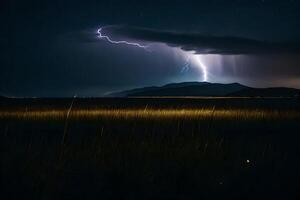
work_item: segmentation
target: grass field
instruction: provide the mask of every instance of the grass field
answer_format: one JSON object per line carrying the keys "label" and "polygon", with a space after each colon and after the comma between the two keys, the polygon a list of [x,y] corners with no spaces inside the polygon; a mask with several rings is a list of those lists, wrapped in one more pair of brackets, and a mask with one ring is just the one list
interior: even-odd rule
{"label": "grass field", "polygon": [[1,177],[4,199],[176,199],[291,199],[298,194],[300,175],[299,165],[300,101],[295,98],[134,98],[127,99],[116,98],[105,99],[13,99],[0,101],[0,127],[2,144],[1,169]]}

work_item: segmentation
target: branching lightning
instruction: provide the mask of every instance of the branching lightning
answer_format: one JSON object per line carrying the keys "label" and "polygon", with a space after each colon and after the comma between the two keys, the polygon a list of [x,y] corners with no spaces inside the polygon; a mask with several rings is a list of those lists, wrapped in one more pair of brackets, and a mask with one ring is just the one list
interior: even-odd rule
{"label": "branching lightning", "polygon": [[[183,53],[188,56],[187,63],[186,63],[181,71],[181,73],[183,73],[188,70],[190,65],[190,61],[191,61],[197,65],[199,69],[202,73],[202,81],[208,81],[208,74],[206,65],[202,62],[202,58],[201,55],[197,55],[193,53],[192,54],[185,52]],[[129,45],[144,49],[144,50],[152,52],[148,49],[149,47],[150,46],[139,44],[141,43],[127,41],[125,40],[113,40],[109,35],[105,35],[103,32],[103,27],[102,27],[97,30],[98,38],[104,40],[108,41],[109,43],[116,44],[120,44]]]}
{"label": "branching lightning", "polygon": [[103,39],[104,39],[109,42],[113,44],[122,44],[134,46],[145,49],[149,48],[147,47],[149,46],[142,45],[138,43],[126,41],[124,40],[117,41],[113,40],[108,36],[103,34],[102,32],[102,28],[100,28],[97,30],[98,36],[98,38]]}

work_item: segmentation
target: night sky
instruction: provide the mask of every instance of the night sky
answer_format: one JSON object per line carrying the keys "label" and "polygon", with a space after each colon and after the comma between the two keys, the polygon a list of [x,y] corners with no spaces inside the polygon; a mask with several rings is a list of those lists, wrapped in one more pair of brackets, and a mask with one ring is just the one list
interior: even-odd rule
{"label": "night sky", "polygon": [[0,35],[0,95],[21,97],[90,96],[99,96],[111,92],[131,88],[156,85],[161,85],[173,82],[194,81],[202,81],[224,83],[238,82],[249,86],[260,87],[272,87],[279,86],[300,88],[300,0],[222,0],[199,1],[177,0],[106,0],[89,1],[67,0],[34,0],[0,0],[0,18],[1,22]]}

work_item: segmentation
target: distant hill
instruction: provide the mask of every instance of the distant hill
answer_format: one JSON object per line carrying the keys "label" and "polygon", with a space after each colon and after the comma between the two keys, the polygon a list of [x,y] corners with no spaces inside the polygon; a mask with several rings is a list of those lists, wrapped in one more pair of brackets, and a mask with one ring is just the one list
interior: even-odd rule
{"label": "distant hill", "polygon": [[300,97],[300,90],[291,88],[253,88],[242,85],[238,83],[224,84],[217,83],[199,82],[186,82],[182,83],[175,83],[169,84],[159,87],[154,86],[152,87],[147,87],[128,90],[116,93],[112,93],[108,96],[121,97],[140,97],[145,96],[149,97],[154,96],[190,96],[210,96],[221,97],[219,96],[238,97],[296,97],[296,96]]}
{"label": "distant hill", "polygon": [[228,96],[238,96],[245,97],[243,96],[258,97],[300,97],[300,91],[299,89],[287,88],[249,88],[229,94]]}

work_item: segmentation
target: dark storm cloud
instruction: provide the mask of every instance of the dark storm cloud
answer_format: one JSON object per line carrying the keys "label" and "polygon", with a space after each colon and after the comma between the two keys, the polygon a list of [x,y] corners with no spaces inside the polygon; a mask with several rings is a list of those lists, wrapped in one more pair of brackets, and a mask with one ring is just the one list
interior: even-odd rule
{"label": "dark storm cloud", "polygon": [[104,34],[116,39],[122,38],[121,39],[127,38],[129,40],[134,40],[143,42],[156,43],[164,43],[170,46],[175,47],[179,47],[187,51],[194,51],[200,54],[219,54],[226,55],[249,54],[300,54],[300,43],[295,42],[287,43],[279,43],[263,41],[238,37],[228,36],[222,36],[206,35],[199,33],[189,33],[174,31],[165,31],[154,29],[143,28],[139,27],[121,26],[106,26],[102,30]]}

